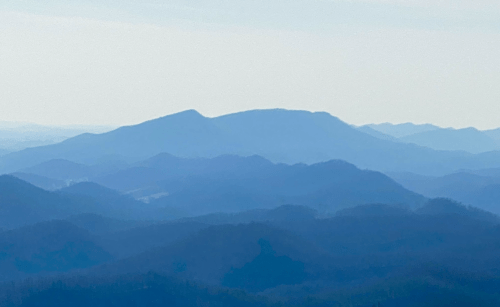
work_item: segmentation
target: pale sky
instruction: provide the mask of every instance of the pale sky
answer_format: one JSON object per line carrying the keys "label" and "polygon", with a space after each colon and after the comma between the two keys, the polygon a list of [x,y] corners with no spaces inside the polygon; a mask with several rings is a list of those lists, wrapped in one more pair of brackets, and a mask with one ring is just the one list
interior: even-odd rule
{"label": "pale sky", "polygon": [[0,121],[17,121],[56,125],[119,125],[132,124],[188,109],[195,109],[207,117],[258,108],[280,108],[325,111],[351,124],[390,122],[432,123],[440,126],[490,128],[500,127],[500,1],[496,0],[256,0],[199,0],[147,1],[117,0],[88,1],[78,0],[18,1],[3,0],[0,6]]}

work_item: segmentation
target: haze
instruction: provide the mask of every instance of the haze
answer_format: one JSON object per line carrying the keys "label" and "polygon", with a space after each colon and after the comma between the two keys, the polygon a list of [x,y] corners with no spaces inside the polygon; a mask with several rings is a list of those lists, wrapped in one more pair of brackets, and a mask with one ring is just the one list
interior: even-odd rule
{"label": "haze", "polygon": [[326,111],[352,124],[391,122],[433,123],[441,126],[491,128],[500,126],[497,115],[500,111],[500,60],[497,55],[500,45],[500,6],[497,1],[279,1],[239,1],[215,1],[140,1],[102,1],[98,4],[81,1],[5,1],[0,6],[0,120],[32,122],[42,124],[128,125],[187,109],[195,109],[210,117],[249,109],[268,108],[306,109],[312,111]]}

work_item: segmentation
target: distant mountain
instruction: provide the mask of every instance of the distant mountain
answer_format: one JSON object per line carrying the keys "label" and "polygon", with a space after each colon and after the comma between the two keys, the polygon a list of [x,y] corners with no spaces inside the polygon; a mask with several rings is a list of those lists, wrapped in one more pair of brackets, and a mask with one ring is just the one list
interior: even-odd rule
{"label": "distant mountain", "polygon": [[159,186],[159,182],[166,181],[174,183],[183,180],[187,177],[203,177],[216,175],[221,176],[235,175],[239,177],[244,176],[249,173],[255,174],[260,173],[262,174],[275,164],[259,156],[242,157],[229,155],[225,155],[209,159],[205,158],[189,159],[176,157],[166,153],[162,153],[153,157],[137,163],[131,167],[108,175],[95,178],[94,181],[102,185],[134,195],[145,195],[166,192],[163,188]]}
{"label": "distant mountain", "polygon": [[[275,164],[259,156],[242,157],[230,155],[225,155],[210,159],[204,158],[190,159],[177,157],[163,153],[111,174],[88,178],[97,183],[87,182],[77,183],[61,189],[58,194],[78,197],[100,205],[100,210],[87,212],[123,219],[167,220],[175,218],[213,213],[233,213],[256,209],[269,209],[284,205],[301,205],[316,209],[322,212],[331,212],[349,206],[371,203],[403,204],[410,207],[415,207],[424,202],[424,197],[406,190],[381,173],[361,170],[351,164],[341,161],[332,161],[310,165],[300,164],[295,165]],[[88,170],[85,166],[62,160],[54,160],[32,168],[40,173],[62,178],[71,178],[69,174],[75,174],[78,179],[83,173],[72,170]],[[22,175],[33,183],[45,187],[49,186],[50,180],[42,180],[34,175]],[[47,165],[68,165],[59,171],[51,171]],[[68,183],[73,179],[66,179]]]}
{"label": "distant mountain", "polygon": [[442,128],[418,133],[399,138],[400,141],[427,147],[438,150],[460,150],[472,153],[479,153],[497,150],[500,148],[500,143],[481,131],[474,128],[456,129],[440,129]]}
{"label": "distant mountain", "polygon": [[85,212],[85,210],[92,210],[95,204],[82,201],[83,200],[68,197],[43,190],[12,176],[5,176],[0,176],[0,227],[9,228],[13,228],[53,219],[61,219],[76,213]]}
{"label": "distant mountain", "polygon": [[492,129],[483,131],[486,135],[495,140],[498,142],[500,142],[500,128],[496,128],[498,129]]}
{"label": "distant mountain", "polygon": [[107,174],[116,172],[122,169],[129,167],[128,164],[112,157],[107,157],[111,159],[106,161],[106,157],[103,157],[99,164],[87,165],[73,162],[63,159],[53,159],[22,170],[22,172],[36,175],[58,180],[65,181],[67,185],[77,182],[88,181],[92,178],[99,176],[103,176]]}
{"label": "distant mountain", "polygon": [[409,173],[395,173],[389,174],[392,178],[406,188],[431,198],[440,197],[451,198],[467,205],[471,205],[500,215],[500,177],[497,169],[486,169],[488,170],[470,171],[464,171],[440,177],[434,177],[417,175]]}
{"label": "distant mountain", "polygon": [[30,173],[17,172],[10,175],[27,182],[37,187],[50,191],[54,191],[68,186],[68,183],[65,181],[46,177]]}
{"label": "distant mountain", "polygon": [[[369,203],[403,204],[410,207],[416,207],[424,202],[424,197],[406,190],[381,173],[360,170],[351,164],[341,161],[332,161],[310,165],[299,164],[291,166],[283,164],[273,164],[256,157],[245,158],[226,156],[206,161],[207,165],[221,164],[214,168],[206,167],[200,168],[193,174],[186,173],[181,180],[168,180],[158,181],[154,183],[169,195],[150,201],[150,207],[165,207],[181,209],[192,215],[199,215],[217,212],[238,212],[255,209],[268,209],[289,204],[307,206],[321,211],[332,212],[342,208]],[[120,175],[117,180],[124,177]]]}
{"label": "distant mountain", "polygon": [[215,213],[189,218],[182,219],[189,221],[194,221],[211,225],[232,224],[236,224],[256,222],[260,222],[293,221],[314,219],[319,215],[317,211],[309,207],[293,205],[284,205],[273,209],[258,209],[236,213]]}
{"label": "distant mountain", "polygon": [[437,126],[429,124],[419,124],[407,123],[399,124],[383,123],[381,124],[371,124],[364,126],[370,128],[383,134],[391,136],[395,138],[400,138],[408,136],[419,133],[443,129]]}
{"label": "distant mountain", "polygon": [[100,186],[94,183],[82,183],[74,185],[56,192],[50,192],[34,186],[13,176],[3,175],[0,179],[0,228],[10,229],[45,221],[56,219],[64,219],[74,215],[85,213],[101,214],[107,217],[129,220],[142,220],[163,218],[154,211],[144,208],[144,203],[136,201],[130,197],[122,195],[115,191]]}
{"label": "distant mountain", "polygon": [[399,140],[395,137],[381,132],[372,128],[373,127],[367,126],[359,126],[361,127],[357,127],[356,129],[362,132],[377,138],[380,139],[385,140],[395,141]]}
{"label": "distant mountain", "polygon": [[60,221],[51,221],[42,223],[27,227],[0,233],[0,281],[22,278],[33,274],[68,271],[72,269],[85,268],[99,264],[108,261],[112,259],[111,255],[93,242],[93,238],[85,231],[75,226],[68,222]]}
{"label": "distant mountain", "polygon": [[29,173],[54,179],[61,180],[88,180],[88,178],[93,177],[94,173],[92,169],[88,166],[83,164],[77,163],[62,159],[56,159],[47,161],[29,168],[21,170],[25,173]]}
{"label": "distant mountain", "polygon": [[419,208],[416,211],[417,214],[435,215],[457,215],[486,222],[500,224],[500,217],[490,212],[481,210],[477,208],[473,207],[468,207],[457,202],[449,199],[443,198],[437,198],[435,199],[431,199],[426,205]]}
{"label": "distant mountain", "polygon": [[437,150],[446,151],[465,151],[470,153],[477,154],[492,151],[496,151],[500,149],[500,133],[496,130],[480,131],[474,128],[452,129],[454,128],[443,128],[427,124],[425,125],[415,125],[410,123],[395,125],[387,124],[373,124],[360,127],[356,129],[383,140],[390,140],[398,142],[413,144]]}
{"label": "distant mountain", "polygon": [[97,207],[94,209],[75,213],[95,213],[110,217],[117,219],[130,220],[152,220],[163,219],[164,217],[160,216],[148,206],[142,202],[138,201],[127,195],[123,195],[116,191],[99,185],[92,182],[81,182],[62,189],[57,192],[59,195],[77,199],[89,203],[95,203]]}
{"label": "distant mountain", "polygon": [[475,169],[493,167],[500,167],[500,153],[496,152],[485,155],[473,155],[466,153],[437,151],[410,144],[405,144],[380,139],[359,131],[327,113],[279,110],[256,110],[232,114],[214,118],[207,118],[192,110],[167,116],[137,125],[119,128],[113,131],[102,134],[83,134],[54,145],[32,148],[0,157],[0,170],[4,172],[12,172],[27,168],[54,159],[62,159],[90,165],[111,157],[129,162],[136,162],[163,152],[184,158],[211,157],[227,154],[233,154],[245,156],[260,155],[274,162],[295,163],[313,163],[336,159],[346,160],[362,168],[388,171],[411,171],[426,174],[441,174],[464,168]]}

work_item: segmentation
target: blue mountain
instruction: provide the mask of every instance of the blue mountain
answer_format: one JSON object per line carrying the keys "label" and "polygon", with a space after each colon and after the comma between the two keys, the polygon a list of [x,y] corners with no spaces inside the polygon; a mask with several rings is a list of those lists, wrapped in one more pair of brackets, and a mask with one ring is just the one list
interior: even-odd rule
{"label": "blue mountain", "polygon": [[437,126],[429,124],[421,124],[405,123],[399,124],[383,123],[381,124],[370,124],[363,127],[368,127],[374,130],[387,135],[391,136],[395,138],[400,138],[408,136],[419,133],[443,129]]}
{"label": "blue mountain", "polygon": [[438,129],[414,134],[400,138],[398,139],[403,142],[411,143],[427,147],[438,150],[460,150],[472,153],[479,153],[497,150],[500,148],[499,143],[485,133],[474,128],[465,128],[463,129]]}
{"label": "blue mountain", "polygon": [[500,153],[495,152],[484,155],[474,155],[464,152],[437,151],[412,144],[403,144],[386,140],[382,140],[357,130],[335,117],[323,112],[316,112],[277,110],[256,110],[232,114],[214,118],[206,118],[195,111],[190,110],[132,126],[122,127],[104,134],[83,134],[58,144],[27,149],[0,157],[0,170],[4,172],[12,172],[55,159],[62,159],[91,165],[103,161],[122,160],[128,162],[136,162],[163,152],[184,158],[213,157],[225,154],[248,155],[260,155],[274,162],[293,163],[314,163],[336,159],[344,160],[363,168],[386,171],[408,171],[427,174],[444,174],[463,168],[474,169],[496,167],[500,167]]}

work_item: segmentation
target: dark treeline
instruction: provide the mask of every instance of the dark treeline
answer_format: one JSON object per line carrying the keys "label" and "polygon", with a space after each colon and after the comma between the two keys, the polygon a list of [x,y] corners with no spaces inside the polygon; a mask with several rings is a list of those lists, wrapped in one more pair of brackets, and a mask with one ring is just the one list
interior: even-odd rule
{"label": "dark treeline", "polygon": [[[335,216],[326,218],[305,207],[287,206],[272,210],[219,216],[212,215],[163,223],[133,224],[123,230],[124,224],[109,232],[95,224],[89,229],[100,230],[92,233],[67,221],[54,221],[0,233],[2,253],[0,261],[3,282],[0,286],[0,300],[3,306],[301,306],[472,306],[498,306],[500,302],[498,291],[500,284],[500,227],[496,216],[487,212],[467,207],[446,199],[436,199],[415,210],[393,205],[365,205],[340,211]],[[95,223],[110,221],[90,216]],[[80,219],[74,219],[83,226],[90,226]]]}
{"label": "dark treeline", "polygon": [[450,306],[498,306],[500,299],[497,289],[500,285],[500,278],[455,272],[429,267],[422,267],[419,274],[412,277],[396,278],[380,282],[374,285],[347,290],[325,291],[320,294],[297,298],[289,297],[273,297],[251,294],[241,290],[201,285],[197,283],[173,278],[151,272],[147,274],[108,277],[104,278],[72,277],[41,280],[33,280],[2,285],[0,289],[1,306],[9,307],[22,306],[83,306],[191,306],[195,307],[210,306],[237,306],[260,307],[309,306],[319,307],[334,306],[338,307],[357,306],[369,307],[376,306],[429,306],[433,307]]}

